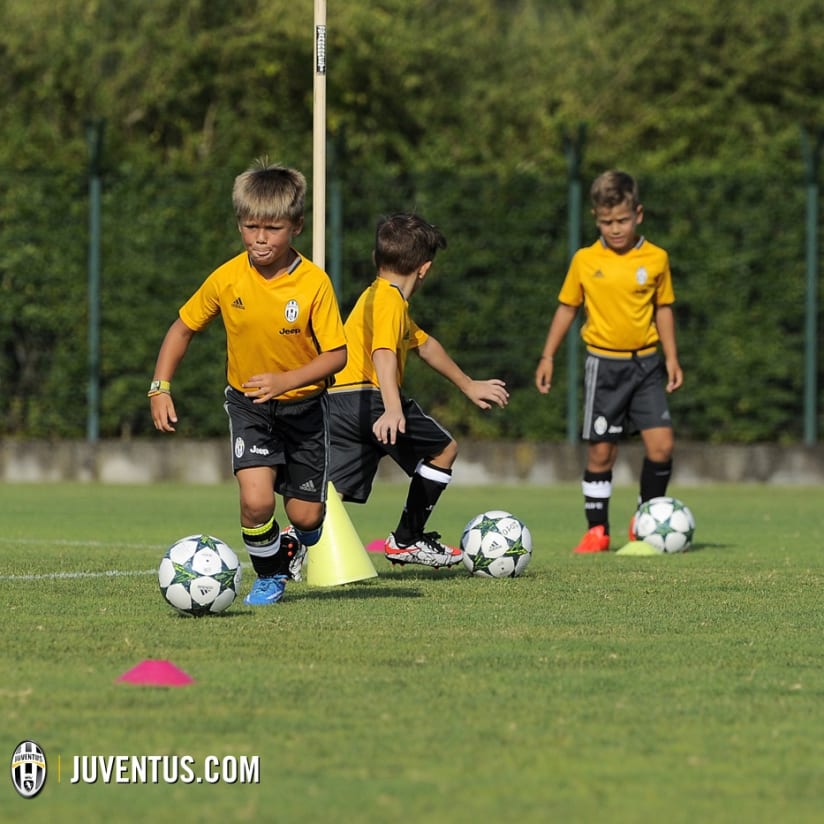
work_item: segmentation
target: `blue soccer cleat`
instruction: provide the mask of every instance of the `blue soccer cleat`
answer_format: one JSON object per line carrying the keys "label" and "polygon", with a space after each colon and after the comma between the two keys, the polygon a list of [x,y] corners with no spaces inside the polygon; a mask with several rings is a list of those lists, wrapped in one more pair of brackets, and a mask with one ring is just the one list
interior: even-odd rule
{"label": "blue soccer cleat", "polygon": [[284,574],[270,577],[259,577],[254,583],[251,590],[244,600],[244,604],[255,606],[263,606],[277,603],[282,599],[285,589],[287,578]]}

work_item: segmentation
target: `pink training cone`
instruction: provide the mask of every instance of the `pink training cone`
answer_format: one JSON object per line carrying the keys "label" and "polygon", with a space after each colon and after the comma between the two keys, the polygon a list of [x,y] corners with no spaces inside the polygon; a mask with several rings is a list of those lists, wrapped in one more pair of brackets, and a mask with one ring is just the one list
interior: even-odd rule
{"label": "pink training cone", "polygon": [[192,678],[169,661],[148,659],[143,661],[120,676],[116,681],[149,686],[184,686],[195,682]]}
{"label": "pink training cone", "polygon": [[366,545],[367,552],[378,553],[383,553],[385,549],[385,539],[380,538],[372,541]]}

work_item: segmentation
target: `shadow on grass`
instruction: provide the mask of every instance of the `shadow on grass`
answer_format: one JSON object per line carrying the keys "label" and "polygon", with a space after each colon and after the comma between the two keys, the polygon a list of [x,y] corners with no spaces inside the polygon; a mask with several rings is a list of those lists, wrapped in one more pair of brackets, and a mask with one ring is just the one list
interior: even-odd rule
{"label": "shadow on grass", "polygon": [[346,584],[335,587],[312,587],[300,590],[290,590],[287,596],[290,601],[307,600],[333,600],[356,599],[400,598],[405,599],[423,597],[420,589],[408,586],[398,587],[382,587],[376,583],[362,585]]}
{"label": "shadow on grass", "polygon": [[359,599],[423,597],[420,591],[415,585],[416,581],[427,582],[435,580],[447,581],[466,576],[465,571],[416,567],[414,569],[382,570],[376,578],[328,587],[302,586],[298,589],[294,585],[286,591],[288,599],[333,599],[338,598]]}
{"label": "shadow on grass", "polygon": [[[283,603],[310,600],[325,600],[397,598],[403,599],[424,597],[421,590],[414,585],[416,581],[447,580],[468,577],[464,570],[448,570],[422,567],[414,570],[391,570],[382,572],[375,578],[327,587],[309,586],[303,583],[288,585]],[[193,615],[181,613],[173,609],[168,612],[168,618],[185,620],[198,619],[230,619],[247,615],[259,610],[259,607],[250,607],[244,603],[242,597],[238,596],[234,603],[222,613],[208,613],[201,615]]]}
{"label": "shadow on grass", "polygon": [[694,543],[688,548],[690,553],[698,551],[709,550],[725,550],[738,548],[737,544],[705,542],[698,543]]}

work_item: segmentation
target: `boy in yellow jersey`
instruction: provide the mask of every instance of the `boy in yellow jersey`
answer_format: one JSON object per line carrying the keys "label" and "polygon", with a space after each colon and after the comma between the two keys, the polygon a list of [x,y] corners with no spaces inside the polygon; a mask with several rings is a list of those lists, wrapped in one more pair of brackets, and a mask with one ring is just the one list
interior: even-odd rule
{"label": "boy in yellow jersey", "polygon": [[[601,236],[594,244],[575,253],[559,294],[559,304],[553,317],[535,375],[536,388],[545,395],[551,388],[554,358],[582,303],[587,314],[580,334],[586,346],[583,437],[588,443],[587,461],[582,485],[588,530],[574,551],[582,554],[610,550],[609,503],[612,490],[612,472],[621,436],[640,430],[646,454],[641,468],[639,502],[665,495],[672,470],[673,432],[666,394],[682,387],[683,375],[678,356],[672,305],[675,299],[667,253],[637,233],[644,215],[635,180],[622,171],[608,171],[598,177],[591,187],[592,210]],[[631,521],[630,538],[635,537]]]}
{"label": "boy in yellow jersey", "polygon": [[501,379],[474,380],[465,374],[437,340],[416,325],[409,315],[408,301],[419,288],[430,271],[437,251],[447,246],[442,232],[415,214],[396,214],[378,222],[373,256],[378,276],[361,295],[345,323],[349,360],[329,394],[331,447],[330,478],[345,501],[366,503],[380,460],[388,454],[411,478],[406,503],[397,527],[385,541],[385,554],[392,563],[416,563],[436,567],[460,563],[462,551],[442,543],[438,532],[424,532],[427,519],[450,480],[458,446],[448,431],[421,409],[417,402],[403,394],[402,387],[408,352],[414,352],[430,367],[448,379],[481,409],[507,405],[508,394]]}
{"label": "boy in yellow jersey", "polygon": [[[335,293],[328,275],[294,249],[291,242],[303,229],[306,180],[299,171],[259,161],[235,179],[232,198],[244,251],[214,270],[179,311],[160,348],[149,393],[154,426],[162,432],[173,432],[178,419],[169,385],[194,335],[220,314],[227,336],[227,382],[224,405],[229,419],[233,469],[239,487],[241,534],[258,577],[244,602],[256,606],[277,603],[282,597],[291,568],[295,578],[301,553],[319,540],[324,516],[328,461],[327,386],[346,361],[346,339]],[[282,533],[275,517],[277,491],[293,528]]]}

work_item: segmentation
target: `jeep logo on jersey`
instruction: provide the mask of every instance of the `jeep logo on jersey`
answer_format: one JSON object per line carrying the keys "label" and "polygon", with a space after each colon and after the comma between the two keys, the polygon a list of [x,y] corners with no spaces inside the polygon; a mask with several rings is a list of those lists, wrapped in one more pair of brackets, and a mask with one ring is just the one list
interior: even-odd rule
{"label": "jeep logo on jersey", "polygon": [[299,307],[296,300],[290,300],[285,307],[285,317],[289,323],[294,323],[297,319],[299,315]]}
{"label": "jeep logo on jersey", "polygon": [[36,742],[26,740],[19,743],[15,750],[11,762],[11,777],[13,785],[19,794],[25,798],[34,798],[42,789],[46,781],[47,769],[45,753]]}

